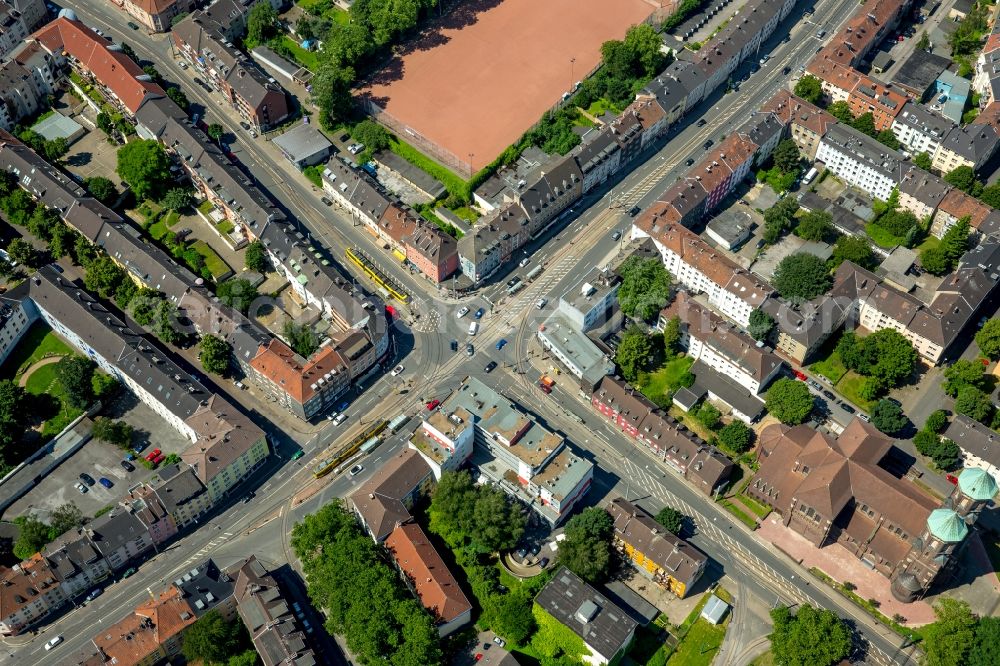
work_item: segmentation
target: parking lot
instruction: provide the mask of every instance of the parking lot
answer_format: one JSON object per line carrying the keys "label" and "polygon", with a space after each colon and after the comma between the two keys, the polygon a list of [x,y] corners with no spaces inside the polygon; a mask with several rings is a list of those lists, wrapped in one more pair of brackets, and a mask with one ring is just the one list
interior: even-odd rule
{"label": "parking lot", "polygon": [[[50,512],[60,505],[69,502],[75,503],[85,516],[91,517],[102,508],[114,504],[127,493],[128,488],[151,477],[155,473],[143,467],[137,461],[133,464],[136,471],[128,472],[119,464],[125,455],[120,449],[102,441],[90,440],[71,457],[50,473],[31,491],[12,505],[4,515],[6,521],[23,514],[33,513],[43,520],[47,519]],[[105,415],[128,422],[135,428],[134,444],[141,441],[150,443],[143,454],[159,448],[165,453],[179,453],[188,445],[188,441],[145,405],[136,401],[130,394],[125,394],[105,411]],[[87,493],[80,493],[75,486],[80,481],[80,473],[87,473],[96,481],[103,477],[114,485],[109,490],[99,483],[89,486]]]}

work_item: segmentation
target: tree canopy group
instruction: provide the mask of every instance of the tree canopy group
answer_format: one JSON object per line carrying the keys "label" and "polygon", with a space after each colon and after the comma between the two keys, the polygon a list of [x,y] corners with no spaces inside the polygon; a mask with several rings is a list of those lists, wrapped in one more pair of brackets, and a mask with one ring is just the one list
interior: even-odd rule
{"label": "tree canopy group", "polygon": [[618,271],[622,279],[617,295],[622,312],[631,317],[647,321],[653,319],[670,301],[670,291],[671,277],[660,260],[655,258],[644,259],[634,256],[623,262]]}
{"label": "tree canopy group", "polygon": [[836,349],[842,361],[846,367],[867,378],[860,390],[861,397],[866,400],[876,399],[890,389],[898,386],[912,375],[918,360],[918,355],[911,342],[901,334],[893,329],[882,329],[863,337],[859,337],[852,331],[845,332],[839,341]]}
{"label": "tree canopy group", "polygon": [[806,421],[813,409],[816,402],[805,383],[785,377],[774,382],[766,393],[766,407],[769,413],[783,423],[791,425],[796,425]]}
{"label": "tree canopy group", "polygon": [[773,630],[770,639],[775,662],[787,666],[833,666],[850,655],[852,644],[852,633],[848,625],[831,610],[819,609],[810,605],[800,605],[793,616],[791,609],[785,606],[778,606],[771,611]]}

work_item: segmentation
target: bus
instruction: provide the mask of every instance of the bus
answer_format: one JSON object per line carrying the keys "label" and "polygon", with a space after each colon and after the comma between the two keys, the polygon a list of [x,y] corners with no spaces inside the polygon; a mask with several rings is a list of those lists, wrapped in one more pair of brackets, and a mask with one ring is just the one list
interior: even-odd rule
{"label": "bus", "polygon": [[332,455],[320,461],[314,468],[313,474],[315,478],[321,478],[333,471],[336,467],[359,451],[363,445],[382,433],[388,425],[387,420],[379,420],[353,438],[348,444]]}

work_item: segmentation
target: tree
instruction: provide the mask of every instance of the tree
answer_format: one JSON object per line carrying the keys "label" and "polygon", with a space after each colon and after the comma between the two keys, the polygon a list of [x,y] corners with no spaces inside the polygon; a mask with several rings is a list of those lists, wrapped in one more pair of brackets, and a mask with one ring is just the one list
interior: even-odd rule
{"label": "tree", "polygon": [[815,255],[804,253],[796,253],[788,256],[780,261],[774,273],[772,283],[781,296],[792,301],[804,301],[809,300],[827,291],[832,281],[828,270],[824,262]]}
{"label": "tree", "polygon": [[160,301],[156,310],[155,321],[153,332],[162,342],[175,345],[180,344],[187,338],[186,334],[180,329],[178,319],[178,308],[171,302],[165,299]]}
{"label": "tree", "polygon": [[833,231],[832,215],[825,211],[811,211],[798,220],[799,222],[795,230],[795,234],[801,238],[808,241],[822,241],[830,236]]}
{"label": "tree", "polygon": [[975,172],[973,168],[966,165],[957,167],[944,175],[944,181],[970,195],[974,190],[977,183]]}
{"label": "tree", "polygon": [[934,275],[940,276],[946,274],[951,268],[951,264],[945,253],[940,246],[936,247],[926,247],[920,254],[920,265],[927,271]]}
{"label": "tree", "polygon": [[0,257],[0,277],[8,278],[14,274],[14,266],[8,258],[4,257]]}
{"label": "tree", "polygon": [[310,356],[319,348],[320,342],[319,337],[315,330],[308,324],[298,324],[288,319],[284,325],[283,332],[293,350],[297,353],[305,358]]}
{"label": "tree", "polygon": [[799,79],[794,89],[795,95],[813,104],[817,104],[823,99],[823,93],[820,79],[810,74],[807,74]]}
{"label": "tree", "polygon": [[49,537],[49,541],[53,540],[69,530],[74,529],[83,525],[83,515],[81,510],[71,501],[60,505],[55,508],[50,516]]}
{"label": "tree", "polygon": [[968,658],[968,666],[994,666],[1000,663],[1000,618],[987,616],[979,618],[975,633],[975,639],[972,643]]}
{"label": "tree", "polygon": [[634,382],[638,377],[639,373],[647,367],[652,351],[651,341],[644,331],[637,325],[633,323],[623,334],[615,355],[615,361],[627,381]]}
{"label": "tree", "polygon": [[629,316],[647,321],[656,316],[670,300],[670,276],[659,259],[655,258],[644,259],[637,257],[630,257],[621,266],[618,271],[622,279],[617,295],[622,311]]}
{"label": "tree", "polygon": [[153,64],[150,63],[143,66],[142,67],[143,72],[155,83],[159,85],[163,85],[163,80],[160,74]]}
{"label": "tree", "polygon": [[111,180],[102,176],[96,176],[85,179],[84,185],[94,198],[106,205],[110,205],[116,201],[119,195],[117,188]]}
{"label": "tree", "polygon": [[766,243],[771,244],[775,243],[781,236],[786,231],[791,228],[794,217],[799,208],[797,200],[793,197],[787,197],[780,200],[773,206],[764,213],[765,227],[763,237]]}
{"label": "tree", "polygon": [[827,108],[827,111],[839,121],[848,125],[852,125],[854,120],[853,115],[847,102],[845,101],[839,101],[831,103]]}
{"label": "tree", "polygon": [[716,436],[720,444],[726,448],[738,454],[741,454],[749,451],[753,444],[754,432],[741,420],[734,419],[734,420],[719,430]]}
{"label": "tree", "polygon": [[167,186],[175,181],[170,174],[170,160],[159,142],[155,140],[132,140],[118,150],[116,173],[130,186],[138,200],[149,198],[157,199]]}
{"label": "tree", "polygon": [[4,464],[3,451],[22,438],[30,413],[30,403],[31,399],[25,389],[8,379],[2,379],[0,383],[0,464]]}
{"label": "tree", "polygon": [[193,202],[193,198],[190,192],[181,188],[173,188],[168,190],[160,202],[164,207],[172,210],[179,211],[189,208]]}
{"label": "tree", "polygon": [[365,119],[353,128],[351,134],[353,139],[358,142],[364,144],[367,150],[373,153],[388,149],[391,143],[391,137],[388,131],[381,125],[370,119]]}
{"label": "tree", "polygon": [[244,255],[245,266],[248,270],[260,273],[266,272],[269,266],[268,258],[265,247],[261,241],[256,240],[247,245]]}
{"label": "tree", "polygon": [[224,340],[214,335],[206,334],[201,339],[200,346],[199,359],[206,371],[214,374],[223,375],[228,368],[231,351],[231,346]]}
{"label": "tree", "polygon": [[94,398],[93,393],[92,379],[96,366],[94,362],[83,357],[70,355],[63,358],[58,362],[56,369],[56,377],[66,395],[67,402],[72,407],[78,409],[85,409],[89,407]]}
{"label": "tree", "polygon": [[965,666],[967,655],[974,644],[976,621],[967,602],[946,597],[941,597],[934,607],[936,621],[921,629],[926,657],[925,663],[929,666]]}
{"label": "tree", "polygon": [[210,138],[217,142],[221,141],[224,134],[224,129],[222,125],[218,123],[210,123],[207,128],[207,133]]}
{"label": "tree", "polygon": [[713,430],[718,426],[721,419],[721,412],[713,405],[706,401],[701,404],[695,415],[696,419],[709,430]]}
{"label": "tree", "polygon": [[591,583],[602,582],[607,574],[611,559],[610,541],[613,528],[613,522],[610,515],[600,507],[589,507],[573,517],[567,522],[565,530],[565,539],[560,542],[558,552],[560,562],[583,579]]}
{"label": "tree", "polygon": [[28,559],[43,548],[49,540],[49,527],[43,522],[32,516],[17,517],[14,521],[18,526],[18,535],[13,547],[13,554],[20,560]]}
{"label": "tree", "polygon": [[217,286],[216,294],[220,301],[225,305],[233,308],[244,314],[248,312],[250,306],[259,295],[255,286],[248,280],[240,278],[234,278],[220,284]]}
{"label": "tree", "polygon": [[834,268],[845,261],[849,261],[863,268],[870,269],[874,267],[875,261],[871,245],[867,238],[863,236],[841,235],[836,241],[833,248],[832,261]]}
{"label": "tree", "polygon": [[973,386],[965,386],[960,388],[957,394],[954,408],[957,413],[965,415],[984,424],[990,424],[994,412],[994,408],[988,394]]}
{"label": "tree", "polygon": [[985,381],[985,366],[979,361],[960,359],[944,370],[945,380],[942,385],[943,392],[952,397],[956,397],[963,387],[970,386],[981,390]]}
{"label": "tree", "polygon": [[873,114],[870,112],[866,112],[866,113],[859,115],[851,124],[855,129],[871,137],[875,137],[877,133],[874,122]]}
{"label": "tree", "polygon": [[185,93],[177,86],[167,88],[166,93],[168,98],[174,102],[181,110],[187,112],[189,108],[190,103]]}
{"label": "tree", "polygon": [[666,354],[670,355],[677,354],[681,338],[681,322],[679,316],[674,315],[667,321],[662,334],[663,347]]}
{"label": "tree", "polygon": [[1000,359],[1000,319],[989,319],[975,335],[975,341],[981,353],[992,360]]}
{"label": "tree", "polygon": [[247,18],[247,34],[244,40],[244,44],[248,50],[265,43],[270,39],[278,34],[278,17],[276,12],[269,3],[258,3],[250,12]]}
{"label": "tree", "polygon": [[847,624],[831,610],[819,609],[810,605],[801,605],[794,616],[788,607],[780,606],[770,611],[774,629],[770,636],[772,649],[776,662],[789,666],[831,666],[846,658],[850,654],[853,642],[851,631]]}
{"label": "tree", "polygon": [[846,366],[857,373],[876,380],[881,391],[895,386],[911,375],[916,365],[917,354],[909,340],[893,329],[882,329],[860,339],[852,332],[845,333],[838,344],[837,350]]}
{"label": "tree", "polygon": [[90,265],[97,257],[97,251],[94,245],[85,237],[81,235],[75,239],[73,252],[76,263],[87,269]]}
{"label": "tree", "polygon": [[871,423],[882,432],[888,435],[893,435],[903,429],[907,423],[907,419],[898,404],[888,399],[880,399],[871,412]]}
{"label": "tree", "polygon": [[69,145],[66,139],[61,136],[51,140],[46,140],[43,146],[43,153],[46,159],[51,162],[55,162],[62,158],[69,150]]}
{"label": "tree", "polygon": [[101,417],[94,420],[91,434],[93,438],[103,441],[123,449],[127,449],[131,442],[134,431],[132,426],[122,421],[116,421],[105,417]]}
{"label": "tree", "polygon": [[877,219],[876,224],[890,233],[898,237],[905,237],[913,228],[918,226],[919,222],[916,217],[912,212],[905,210],[888,210]]}
{"label": "tree", "polygon": [[35,248],[27,241],[22,238],[15,238],[10,241],[7,248],[7,252],[12,261],[30,267],[34,267],[37,254]]}
{"label": "tree", "polygon": [[312,97],[314,102],[322,111],[320,118],[322,126],[326,129],[331,130],[341,121],[347,118],[351,111],[353,100],[351,93],[355,76],[354,68],[347,66],[342,66],[328,58],[322,61],[312,81]]}
{"label": "tree", "polygon": [[793,139],[785,139],[778,144],[772,156],[775,166],[784,173],[789,173],[798,172],[801,167],[802,159],[797,145]]}
{"label": "tree", "polygon": [[949,228],[942,237],[939,247],[943,252],[949,262],[950,268],[954,267],[967,250],[969,245],[970,225],[970,216],[964,216]]}
{"label": "tree", "polygon": [[877,141],[878,141],[884,145],[895,150],[900,150],[901,145],[894,133],[889,129],[885,129],[878,132],[875,137]]}
{"label": "tree", "polygon": [[915,155],[913,159],[914,164],[920,168],[930,172],[932,166],[932,159],[927,152],[922,152]]}
{"label": "tree", "polygon": [[795,425],[804,422],[812,411],[814,406],[814,399],[805,383],[787,378],[781,378],[773,384],[766,394],[766,407],[769,413],[783,423],[791,425]]}
{"label": "tree", "polygon": [[947,414],[944,410],[939,409],[931,413],[927,418],[924,424],[923,428],[928,431],[935,433],[939,433],[948,425]]}
{"label": "tree", "polygon": [[925,429],[918,432],[913,439],[914,445],[918,452],[932,459],[940,469],[952,469],[957,462],[961,452],[955,443],[929,430]]}
{"label": "tree", "polygon": [[684,514],[671,507],[668,506],[661,509],[656,515],[654,520],[671,533],[675,535],[680,535],[683,529],[683,525],[685,518]]}
{"label": "tree", "polygon": [[926,51],[930,50],[930,41],[928,36],[926,30],[922,30],[915,47],[916,49]]}
{"label": "tree", "polygon": [[754,339],[759,341],[766,340],[769,336],[775,325],[774,319],[764,311],[759,309],[754,309],[749,316],[748,328],[748,332]]}
{"label": "tree", "polygon": [[207,663],[212,662],[225,662],[230,655],[238,653],[240,648],[242,624],[226,622],[218,610],[214,609],[204,615],[185,630],[182,639],[182,651],[185,657],[190,663],[201,660]]}

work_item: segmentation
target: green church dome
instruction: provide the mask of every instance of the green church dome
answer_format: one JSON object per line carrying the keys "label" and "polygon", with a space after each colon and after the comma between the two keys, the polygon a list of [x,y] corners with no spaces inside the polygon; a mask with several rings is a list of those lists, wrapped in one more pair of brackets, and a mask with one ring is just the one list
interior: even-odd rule
{"label": "green church dome", "polygon": [[944,542],[953,543],[961,542],[966,536],[968,532],[968,528],[960,516],[954,510],[948,509],[940,508],[933,511],[928,518],[927,523],[928,528],[932,535]]}
{"label": "green church dome", "polygon": [[960,474],[958,478],[958,484],[962,492],[967,496],[977,501],[987,501],[992,499],[996,495],[998,488],[996,481],[992,475],[980,468],[966,468]]}

